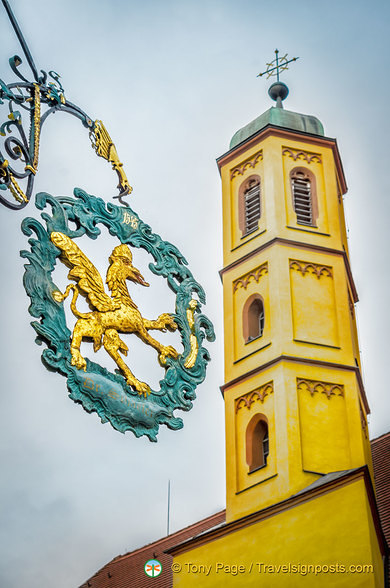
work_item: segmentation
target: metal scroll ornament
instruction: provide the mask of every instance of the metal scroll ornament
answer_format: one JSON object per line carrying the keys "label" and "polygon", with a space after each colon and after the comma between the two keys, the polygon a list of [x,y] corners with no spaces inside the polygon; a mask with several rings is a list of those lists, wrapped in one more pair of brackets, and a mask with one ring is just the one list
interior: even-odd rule
{"label": "metal scroll ornament", "polygon": [[[60,80],[60,76],[54,71],[38,73],[29,51],[16,23],[21,43],[34,77],[35,81],[29,81],[21,72],[22,59],[16,55],[9,60],[12,71],[19,79],[15,82],[7,84],[0,78],[0,106],[8,106],[8,115],[5,121],[0,124],[0,203],[11,209],[21,209],[27,205],[32,195],[34,180],[38,170],[41,131],[42,126],[50,115],[58,111],[64,112],[76,117],[89,132],[91,142],[96,154],[110,162],[119,179],[118,186],[119,193],[115,196],[122,204],[127,204],[122,199],[133,191],[128,181],[114,144],[103,123],[99,120],[94,121],[82,109],[65,98],[65,92]],[[7,2],[3,1],[13,20],[14,18]],[[25,127],[26,117],[29,123],[29,131]]]}
{"label": "metal scroll ornament", "polygon": [[[213,341],[215,337],[211,322],[200,310],[206,298],[203,289],[194,279],[185,259],[175,246],[163,240],[129,207],[120,207],[90,195],[80,189],[74,189],[75,198],[52,196],[44,192],[37,195],[35,204],[41,211],[49,205],[52,214],[42,213],[43,224],[34,218],[26,218],[22,224],[22,231],[29,236],[30,249],[20,253],[29,262],[25,265],[24,286],[31,300],[29,313],[38,320],[31,323],[37,333],[37,342],[46,344],[42,358],[47,367],[66,376],[70,398],[83,406],[86,411],[97,413],[103,423],[108,422],[120,432],[132,431],[137,437],[144,435],[155,442],[160,423],[177,430],[183,426],[182,419],[174,416],[173,411],[177,409],[187,411],[192,407],[196,386],[204,380],[209,354],[203,346],[203,340]],[[143,317],[131,295],[133,283],[145,287],[149,285],[134,264],[132,252],[133,248],[143,248],[154,258],[149,265],[151,272],[165,279],[176,296],[175,312],[149,318]],[[165,371],[159,390],[151,390],[149,384],[138,379],[132,370],[131,353],[125,340],[127,334],[134,335],[155,349],[158,361]],[[101,233],[101,224],[119,241],[109,256],[106,279],[107,291],[98,271],[82,250],[79,238],[85,236],[95,240]],[[117,369],[112,373],[81,353],[80,345],[84,341],[90,342],[88,356],[102,347],[115,362]],[[64,292],[54,283],[56,266],[63,263],[67,266],[69,283]],[[182,349],[163,345],[161,332],[179,330]],[[65,304],[69,304],[76,321],[72,333],[66,323]],[[90,312],[80,311],[79,296],[86,298],[90,308]]]}
{"label": "metal scroll ornament", "polygon": [[[99,120],[94,121],[80,108],[66,99],[59,75],[52,71],[42,73],[37,82],[30,82],[18,71],[22,61],[17,55],[10,59],[11,70],[22,80],[7,85],[0,78],[0,105],[8,105],[8,119],[0,125],[0,195],[0,203],[12,209],[20,209],[25,207],[31,198],[35,176],[38,170],[41,128],[50,114],[60,111],[73,115],[88,129],[91,142],[96,154],[110,162],[119,179],[118,186],[119,193],[115,196],[124,204],[123,197],[131,193],[132,189],[128,181],[114,144],[103,123]],[[23,114],[28,116],[30,126],[29,132],[25,131]]]}

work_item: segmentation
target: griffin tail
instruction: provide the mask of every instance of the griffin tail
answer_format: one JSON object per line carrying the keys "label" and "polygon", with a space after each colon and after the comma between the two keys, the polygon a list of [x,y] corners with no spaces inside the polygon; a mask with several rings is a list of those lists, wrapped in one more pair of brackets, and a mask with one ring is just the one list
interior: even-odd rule
{"label": "griffin tail", "polygon": [[77,309],[76,304],[77,299],[80,292],[77,284],[69,284],[65,290],[64,294],[57,293],[56,300],[61,302],[67,298],[73,288],[73,292],[74,291],[70,307],[73,313],[77,318],[81,318],[85,319],[89,317],[89,313],[82,313]]}

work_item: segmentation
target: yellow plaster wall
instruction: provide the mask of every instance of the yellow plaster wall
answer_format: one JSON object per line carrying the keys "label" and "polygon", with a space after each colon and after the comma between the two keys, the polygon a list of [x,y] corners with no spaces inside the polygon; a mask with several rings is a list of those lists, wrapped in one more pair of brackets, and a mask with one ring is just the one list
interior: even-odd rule
{"label": "yellow plaster wall", "polygon": [[[224,295],[225,365],[225,383],[283,354],[316,360],[356,366],[355,357],[359,362],[355,324],[351,316],[348,284],[343,257],[316,251],[303,251],[298,247],[276,243],[256,255],[246,259],[223,275]],[[254,293],[260,294],[264,300],[265,312],[265,329],[262,337],[248,343],[244,339],[242,323],[243,310],[246,300]],[[259,278],[255,279],[259,268],[265,268]]]}
{"label": "yellow plaster wall", "polygon": [[302,465],[304,470],[323,473],[346,470],[351,466],[351,460],[348,425],[343,385],[333,383],[313,381],[306,379],[297,379],[299,414],[302,454]]}
{"label": "yellow plaster wall", "polygon": [[349,315],[350,319],[350,327],[352,339],[352,343],[354,358],[357,362],[361,369],[361,361],[359,345],[357,329],[356,320],[355,307],[352,294],[348,287],[348,302],[350,311]]}
{"label": "yellow plaster wall", "polygon": [[338,192],[339,196],[338,197],[339,202],[338,205],[339,219],[339,223],[341,230],[341,236],[343,248],[345,251],[347,255],[347,256],[349,260],[349,255],[348,240],[347,236],[345,216],[344,212],[344,208],[342,199],[341,194],[342,193]]}
{"label": "yellow plaster wall", "polygon": [[[285,360],[242,381],[225,391],[226,467],[227,521],[234,520],[290,497],[316,480],[320,474],[358,467],[367,464],[367,442],[361,419],[358,384],[354,373],[340,368],[330,368]],[[266,467],[250,474],[245,455],[245,434],[247,425],[255,412],[260,412],[268,418],[270,451]],[[260,391],[272,382],[272,393],[269,388],[263,399],[256,397],[256,391]]]}
{"label": "yellow plaster wall", "polygon": [[[364,481],[360,479],[316,497],[289,509],[174,557],[174,563],[181,571],[173,574],[173,587],[180,586],[202,588],[220,586],[231,587],[271,586],[275,588],[307,587],[358,588],[383,588],[384,582],[383,568],[379,546],[366,496]],[[265,565],[289,565],[305,571],[311,568],[298,568],[298,565],[327,566],[339,566],[338,571],[325,573],[327,568],[317,568],[317,573],[290,573],[286,567],[284,572],[266,572]],[[362,565],[373,566],[374,573],[352,573],[348,567]],[[340,566],[344,566],[350,573],[340,573]]]}
{"label": "yellow plaster wall", "polygon": [[333,268],[330,266],[314,264],[309,262],[303,262],[289,259],[290,270],[291,302],[293,318],[293,337],[295,341],[333,347],[339,347],[339,342],[336,300],[333,277]]}

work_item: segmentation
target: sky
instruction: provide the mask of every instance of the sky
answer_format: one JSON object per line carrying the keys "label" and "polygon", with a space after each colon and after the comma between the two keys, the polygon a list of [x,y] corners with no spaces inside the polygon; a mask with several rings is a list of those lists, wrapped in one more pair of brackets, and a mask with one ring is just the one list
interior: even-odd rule
{"label": "sky", "polygon": [[[214,324],[217,340],[208,346],[212,358],[205,382],[198,388],[193,410],[183,414],[184,428],[177,432],[161,427],[157,443],[118,433],[67,398],[65,379],[43,367],[28,313],[29,301],[22,285],[23,261],[18,254],[28,243],[20,228],[24,216],[39,216],[32,201],[23,211],[0,210],[1,270],[1,363],[2,367],[0,449],[1,462],[0,503],[0,587],[5,588],[73,588],[84,582],[110,559],[162,537],[166,532],[168,479],[171,479],[171,532],[180,529],[225,507],[224,409],[219,387],[223,382],[222,288],[217,271],[222,268],[221,235],[221,186],[215,159],[227,151],[231,135],[271,106],[266,79],[256,77],[278,50],[300,58],[283,77],[291,91],[284,108],[319,117],[328,136],[337,138],[348,186],[345,202],[352,270],[360,298],[357,313],[365,386],[371,409],[370,432],[372,438],[390,430],[390,399],[388,391],[389,319],[388,307],[390,182],[389,178],[387,102],[390,88],[386,68],[389,56],[389,5],[386,1],[334,0],[324,3],[308,1],[200,0],[91,1],[11,0],[13,9],[39,69],[58,71],[68,99],[105,124],[116,145],[133,188],[130,205],[159,235],[177,245],[189,262],[191,271],[207,292],[205,311]],[[57,112],[42,131],[39,167],[34,190],[70,196],[75,186],[110,201],[118,181],[109,164],[94,154],[86,131],[75,118]],[[149,316],[173,311],[173,298],[147,270],[147,257],[136,251],[135,260],[152,286],[145,300],[134,294],[135,300]],[[22,52],[1,5],[0,10],[0,78],[9,83],[15,81],[7,59]],[[161,375],[155,359],[135,343],[132,362],[140,375],[156,383]],[[114,243],[106,232],[100,241],[84,248],[103,274]],[[2,109],[1,123],[8,114]]]}

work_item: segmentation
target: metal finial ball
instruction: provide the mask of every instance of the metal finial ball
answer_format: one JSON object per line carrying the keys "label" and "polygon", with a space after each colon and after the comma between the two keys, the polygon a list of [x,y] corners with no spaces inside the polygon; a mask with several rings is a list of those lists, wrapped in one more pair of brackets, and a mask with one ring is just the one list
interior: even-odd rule
{"label": "metal finial ball", "polygon": [[278,98],[282,101],[288,96],[289,92],[289,90],[287,86],[283,83],[279,81],[271,85],[268,91],[269,96],[274,100],[278,102]]}

